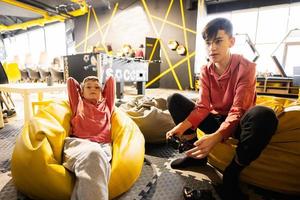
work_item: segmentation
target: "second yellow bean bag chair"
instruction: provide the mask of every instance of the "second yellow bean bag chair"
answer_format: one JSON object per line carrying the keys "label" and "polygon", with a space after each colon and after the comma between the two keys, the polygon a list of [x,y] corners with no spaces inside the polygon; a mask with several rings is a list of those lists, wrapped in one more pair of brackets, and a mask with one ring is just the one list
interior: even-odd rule
{"label": "second yellow bean bag chair", "polygon": [[[65,101],[51,103],[36,114],[29,123],[25,124],[22,132],[17,138],[12,158],[12,175],[14,183],[18,190],[33,199],[62,200],[69,200],[74,185],[75,177],[61,165],[62,161],[64,138],[67,137],[70,129],[70,122],[71,112],[69,104]],[[109,193],[111,199],[125,192],[132,186],[139,176],[143,167],[144,153],[144,138],[136,124],[124,113],[116,108],[112,117],[112,130],[113,152],[111,178],[109,184]]]}
{"label": "second yellow bean bag chair", "polygon": [[[279,123],[276,133],[273,136],[270,142],[260,155],[258,159],[254,161],[246,168],[241,172],[241,180],[248,183],[267,189],[279,192],[293,194],[300,194],[300,124],[300,105],[298,102],[283,98],[267,97],[258,97],[257,104],[267,106],[275,110],[278,115]],[[230,162],[235,154],[235,149],[237,141],[233,139],[230,139],[223,143],[218,144],[209,155],[209,161],[211,164],[219,169],[224,170]],[[200,130],[199,133],[201,135]]]}

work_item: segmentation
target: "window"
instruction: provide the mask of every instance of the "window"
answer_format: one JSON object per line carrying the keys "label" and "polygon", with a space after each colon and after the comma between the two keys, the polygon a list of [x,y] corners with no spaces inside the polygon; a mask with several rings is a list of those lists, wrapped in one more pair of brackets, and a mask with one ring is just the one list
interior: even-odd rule
{"label": "window", "polygon": [[253,61],[254,63],[259,57],[259,53],[256,48],[254,44],[250,38],[248,34],[241,34],[239,33],[234,35],[235,39],[235,44],[232,48],[231,51],[233,53],[241,54],[242,55],[249,60]]}
{"label": "window", "polygon": [[28,37],[27,33],[23,33],[18,35],[17,35],[13,38],[12,38],[11,42],[12,52],[11,50],[12,55],[11,56],[12,58],[16,56],[17,55],[23,61],[25,60],[25,56],[29,53],[29,44]]}
{"label": "window", "polygon": [[0,41],[0,59],[1,61],[5,60],[6,56],[5,48],[4,43],[4,42],[1,38]]}
{"label": "window", "polygon": [[260,8],[259,11],[258,21],[257,28],[257,34],[256,43],[278,43],[286,33],[287,31],[287,26],[289,9],[288,5],[284,5],[284,6],[280,5],[282,6],[272,6]]}
{"label": "window", "polygon": [[256,69],[257,73],[268,73],[279,74],[279,73],[275,64],[271,58],[271,55],[276,46],[276,44],[256,44],[256,47],[258,51],[260,54],[260,56],[257,61],[257,67]]}
{"label": "window", "polygon": [[[293,42],[293,45],[289,45],[284,50],[284,45],[278,47],[278,45],[287,33],[293,29],[297,28],[300,29],[300,3],[291,3],[289,4],[284,4],[273,6],[264,7],[252,9],[248,9],[224,13],[220,13],[206,16],[206,20],[202,20],[205,24],[212,19],[216,17],[225,17],[232,20],[234,29],[234,33],[243,34],[248,34],[251,40],[254,44],[260,55],[256,62],[257,64],[257,72],[262,73],[269,72],[275,74],[280,74],[275,63],[271,57],[277,47],[276,56],[279,62],[284,64],[286,75],[291,76],[292,74],[293,66],[300,65],[300,61],[297,60],[297,51],[299,55],[300,45],[294,45],[296,43],[300,43],[300,36],[294,37],[287,42]],[[237,36],[236,45],[232,48],[232,52],[244,54],[244,56],[251,60],[251,51],[242,49],[245,44],[245,39],[240,40]],[[201,60],[197,57],[203,57],[203,53],[200,55],[197,50],[196,60]],[[195,73],[199,72],[198,65],[195,64]],[[197,36],[197,40],[203,39]],[[204,44],[197,41],[197,44]],[[198,29],[199,34],[202,31]]]}
{"label": "window", "polygon": [[290,12],[288,24],[288,30],[290,30],[296,28],[300,28],[300,3],[292,3],[294,4],[290,4]]}
{"label": "window", "polygon": [[236,11],[232,13],[232,20],[231,20],[234,26],[233,29],[234,29],[234,33],[243,34],[248,34],[249,38],[250,36],[251,41],[255,41],[256,37],[256,30],[258,13],[258,9],[247,9],[249,10],[244,10]]}
{"label": "window", "polygon": [[45,45],[44,32],[43,28],[41,28],[31,31],[28,32],[29,40],[30,52],[32,56],[32,58],[36,64],[38,63],[40,54],[41,52],[45,51]]}
{"label": "window", "polygon": [[65,24],[63,23],[57,23],[45,27],[46,45],[46,50],[48,53],[49,58],[52,59],[55,57],[63,56],[66,55],[66,47],[65,28]]}
{"label": "window", "polygon": [[13,39],[9,37],[10,38],[6,38],[2,41],[4,41],[4,43],[6,54],[6,60],[9,61],[13,59],[13,46],[11,40]]}
{"label": "window", "polygon": [[296,43],[287,44],[287,50],[286,59],[284,69],[288,77],[289,76],[293,76],[293,70],[295,66],[300,66],[299,54],[300,50],[300,42]]}

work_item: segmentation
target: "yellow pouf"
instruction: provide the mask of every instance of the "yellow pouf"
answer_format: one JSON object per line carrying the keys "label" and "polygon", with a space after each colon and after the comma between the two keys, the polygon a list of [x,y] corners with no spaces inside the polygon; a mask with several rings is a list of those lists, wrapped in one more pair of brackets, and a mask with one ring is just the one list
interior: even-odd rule
{"label": "yellow pouf", "polygon": [[[18,190],[30,197],[34,199],[61,200],[69,200],[74,185],[75,177],[61,165],[62,161],[62,153],[64,141],[68,134],[70,129],[70,122],[71,112],[69,104],[65,101],[51,103],[37,113],[29,123],[25,124],[22,132],[18,137],[15,146],[12,158],[12,175],[14,183]],[[124,113],[116,108],[112,118],[112,130],[113,152],[111,177],[109,183],[109,191],[110,199],[114,198],[128,190],[135,182],[139,176],[142,170],[145,151],[144,146],[144,138],[136,124]]]}
{"label": "yellow pouf", "polygon": [[[253,161],[249,166],[242,171],[241,180],[248,183],[267,189],[280,192],[294,194],[300,194],[300,125],[300,104],[297,102],[281,98],[263,97],[259,97],[257,101],[258,104],[267,106],[273,108],[279,116],[279,124],[276,132],[267,146],[263,151],[257,160]],[[209,162],[214,166],[221,170],[225,169],[235,155],[235,148],[238,140],[230,139],[224,143],[218,144],[209,155]]]}

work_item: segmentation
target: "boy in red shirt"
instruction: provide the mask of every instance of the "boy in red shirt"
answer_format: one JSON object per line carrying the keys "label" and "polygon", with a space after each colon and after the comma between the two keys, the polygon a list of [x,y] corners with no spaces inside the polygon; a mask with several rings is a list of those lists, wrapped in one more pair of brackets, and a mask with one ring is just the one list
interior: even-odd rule
{"label": "boy in red shirt", "polygon": [[112,156],[111,143],[111,117],[114,108],[115,90],[114,81],[112,77],[107,80],[102,92],[98,77],[90,76],[84,79],[81,86],[79,84],[76,80],[70,77],[67,81],[68,94],[70,105],[72,111],[71,126],[71,135],[65,139],[64,152],[64,162],[63,164],[66,168],[75,173],[76,181],[71,198],[73,200],[108,200],[108,184],[111,170],[110,161]]}
{"label": "boy in red shirt", "polygon": [[199,98],[196,104],[183,96],[179,94],[173,94],[168,99],[168,108],[174,121],[178,125],[166,133],[166,137],[169,138],[174,135],[182,136],[180,135],[193,133],[196,128],[201,129],[206,135],[193,143],[195,147],[186,152],[186,157],[175,160],[171,163],[171,167],[176,168],[182,168],[193,165],[206,165],[207,159],[206,157],[216,144],[225,140],[229,137],[236,137],[239,141],[235,157],[225,170],[223,176],[223,183],[221,195],[223,200],[231,200],[246,199],[240,191],[238,187],[239,173],[247,166],[258,157],[269,142],[277,127],[278,121],[273,110],[266,107],[259,106],[255,106],[256,96],[256,65],[239,55],[230,53],[230,48],[234,45],[235,40],[232,34],[233,30],[231,22],[224,18],[216,18],[207,24],[202,33],[203,39],[205,40],[210,63],[202,67],[200,75]]}

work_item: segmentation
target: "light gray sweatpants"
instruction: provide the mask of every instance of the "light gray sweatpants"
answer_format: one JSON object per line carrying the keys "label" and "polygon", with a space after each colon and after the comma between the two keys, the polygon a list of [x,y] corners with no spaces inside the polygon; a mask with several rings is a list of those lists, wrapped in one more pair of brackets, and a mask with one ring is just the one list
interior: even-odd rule
{"label": "light gray sweatpants", "polygon": [[71,200],[108,200],[108,184],[110,176],[111,167],[110,162],[112,155],[111,143],[106,144],[98,143],[89,141],[89,140],[72,137],[67,137],[65,140],[63,166],[69,170],[75,173],[76,178],[76,182],[72,193]]}

